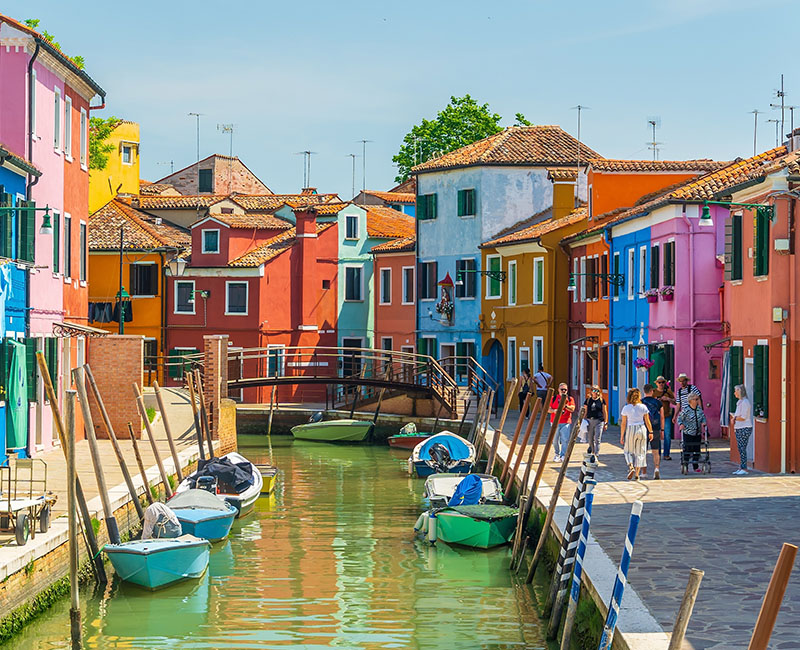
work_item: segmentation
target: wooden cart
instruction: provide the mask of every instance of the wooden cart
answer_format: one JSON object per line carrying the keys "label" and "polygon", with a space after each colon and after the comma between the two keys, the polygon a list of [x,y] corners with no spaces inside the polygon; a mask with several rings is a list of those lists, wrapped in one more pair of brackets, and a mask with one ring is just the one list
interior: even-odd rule
{"label": "wooden cart", "polygon": [[[9,458],[0,467],[0,529],[14,531],[17,544],[22,547],[29,538],[34,539],[38,521],[38,532],[45,533],[49,528],[52,508],[57,499],[56,495],[47,491],[47,465],[44,460],[27,458],[13,460],[13,468]],[[7,473],[7,479],[3,481],[3,473]],[[37,468],[42,468],[38,473]]]}

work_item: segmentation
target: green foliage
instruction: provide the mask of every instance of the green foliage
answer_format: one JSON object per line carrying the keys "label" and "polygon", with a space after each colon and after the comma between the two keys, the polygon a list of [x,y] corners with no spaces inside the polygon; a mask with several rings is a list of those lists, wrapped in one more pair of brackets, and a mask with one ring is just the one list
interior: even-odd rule
{"label": "green foliage", "polygon": [[114,146],[107,141],[113,131],[119,124],[121,120],[113,116],[108,118],[104,118],[94,117],[90,118],[89,135],[89,169],[102,170],[107,166],[109,154],[114,150]]}
{"label": "green foliage", "polygon": [[25,576],[29,576],[33,573],[34,569],[34,560],[32,559],[25,565],[24,570]]}
{"label": "green foliage", "polygon": [[147,417],[149,422],[152,423],[155,419],[157,413],[155,409],[151,407],[147,407],[146,410]]}
{"label": "green foliage", "polygon": [[579,650],[598,647],[605,621],[599,610],[585,588],[582,588],[579,598],[570,645],[571,650]]}
{"label": "green foliage", "polygon": [[[47,30],[42,30],[41,33],[45,40],[60,51],[62,51],[59,43],[54,39],[54,35],[50,34]],[[85,59],[81,56],[73,56],[75,57],[70,57],[72,61],[78,69],[83,70],[85,66]],[[38,27],[40,20],[38,19],[27,19],[23,21],[25,25],[34,30]]]}
{"label": "green foliage", "polygon": [[177,481],[175,477],[176,476],[170,475],[169,474],[167,478],[170,485],[171,491],[172,489],[173,493],[177,485]]}
{"label": "green foliage", "polygon": [[29,27],[30,29],[34,29],[34,31],[40,22],[40,20],[38,19],[27,19],[23,21],[25,25]]}
{"label": "green foliage", "polygon": [[84,70],[85,66],[85,58],[79,55],[77,55],[72,57],[73,62],[79,70]]}
{"label": "green foliage", "polygon": [[160,500],[160,492],[159,490],[156,486],[152,485],[150,487],[151,494],[153,498],[156,502]]}
{"label": "green foliage", "polygon": [[101,526],[101,524],[99,520],[93,517],[91,520],[91,524],[94,532],[96,538],[98,534]]}
{"label": "green foliage", "polygon": [[515,125],[520,126],[530,126],[533,124],[528,120],[527,120],[523,114],[518,111],[515,115]]}

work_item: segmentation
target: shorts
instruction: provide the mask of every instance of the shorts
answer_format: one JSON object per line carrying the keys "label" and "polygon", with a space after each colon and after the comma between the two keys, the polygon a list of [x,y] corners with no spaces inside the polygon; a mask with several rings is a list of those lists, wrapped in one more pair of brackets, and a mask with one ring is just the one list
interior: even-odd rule
{"label": "shorts", "polygon": [[662,435],[661,429],[653,429],[653,439],[649,442],[651,450],[660,450],[661,447]]}

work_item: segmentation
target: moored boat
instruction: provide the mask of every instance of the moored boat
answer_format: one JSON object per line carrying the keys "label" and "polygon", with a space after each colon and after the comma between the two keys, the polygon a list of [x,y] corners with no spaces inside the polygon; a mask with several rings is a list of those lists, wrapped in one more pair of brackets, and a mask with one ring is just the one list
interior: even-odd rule
{"label": "moored boat", "polygon": [[177,487],[176,494],[198,487],[198,478],[200,483],[204,483],[206,479],[211,481],[214,492],[221,498],[237,509],[237,517],[241,517],[251,511],[262,490],[263,480],[260,471],[244,457],[236,452],[231,452],[221,457],[198,461],[198,470],[185,478]]}
{"label": "moored boat", "polygon": [[480,503],[503,503],[503,492],[501,483],[495,476],[487,474],[444,474],[433,474],[426,479],[424,489],[424,495],[431,507],[440,508],[450,505],[451,500],[456,492],[458,487],[467,476],[472,476],[481,482],[481,490]]}
{"label": "moored boat", "polygon": [[323,420],[321,412],[312,416],[309,422],[290,428],[295,439],[330,442],[360,442],[364,440],[372,433],[374,426],[373,422],[349,419],[329,420]]}
{"label": "moored boat", "polygon": [[208,567],[210,542],[190,535],[185,535],[175,538],[151,539],[124,542],[120,544],[106,544],[104,550],[112,564],[116,573],[124,580],[148,589],[155,590],[183,580],[202,577]]}
{"label": "moored boat", "polygon": [[499,504],[478,504],[470,505],[450,506],[435,512],[436,524],[436,539],[446,542],[476,548],[486,549],[508,543],[515,532],[518,509],[513,507]]}
{"label": "moored boat", "polygon": [[228,536],[238,511],[235,507],[209,491],[198,489],[190,489],[176,494],[168,503],[181,525],[183,533],[191,535],[214,542],[224,539]]}
{"label": "moored boat", "polygon": [[387,438],[389,445],[394,448],[413,450],[416,446],[430,437],[431,433],[416,433],[414,434],[396,434]]}
{"label": "moored boat", "polygon": [[475,462],[475,448],[470,442],[451,432],[443,431],[427,438],[415,447],[409,460],[409,472],[421,477],[426,477],[436,473],[469,473],[472,469]]}

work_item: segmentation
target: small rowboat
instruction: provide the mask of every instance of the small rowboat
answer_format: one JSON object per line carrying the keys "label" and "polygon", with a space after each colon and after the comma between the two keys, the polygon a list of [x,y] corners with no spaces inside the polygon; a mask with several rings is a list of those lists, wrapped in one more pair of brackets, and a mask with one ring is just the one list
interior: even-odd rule
{"label": "small rowboat", "polygon": [[373,422],[347,419],[310,422],[292,427],[291,432],[296,439],[330,442],[360,442],[366,439],[374,428]]}
{"label": "small rowboat", "polygon": [[398,434],[388,437],[388,442],[391,447],[403,449],[412,450],[419,444],[429,438],[431,434],[419,432],[418,433],[408,434]]}
{"label": "small rowboat", "polygon": [[190,535],[185,535],[175,538],[152,539],[132,541],[120,544],[105,544],[104,551],[121,579],[151,590],[155,590],[183,580],[202,577],[208,567],[210,542]]}
{"label": "small rowboat", "polygon": [[236,508],[214,494],[205,490],[197,489],[190,489],[175,495],[167,504],[172,509],[181,525],[183,533],[214,542],[221,541],[228,536],[237,513]]}
{"label": "small rowboat", "polygon": [[409,473],[415,473],[419,477],[426,477],[436,473],[469,473],[472,469],[475,462],[475,448],[470,442],[451,432],[444,431],[429,437],[415,447],[409,460]]}
{"label": "small rowboat", "polygon": [[515,531],[518,509],[510,506],[495,504],[479,504],[448,507],[435,513],[437,539],[446,542],[476,548],[486,549],[508,543]]}
{"label": "small rowboat", "polygon": [[262,491],[263,481],[260,471],[245,458],[236,452],[231,452],[223,456],[206,461],[199,461],[199,469],[185,478],[177,487],[176,494],[178,494],[197,487],[198,477],[209,477],[216,482],[216,494],[237,509],[237,517],[241,517],[250,512],[253,508]]}

